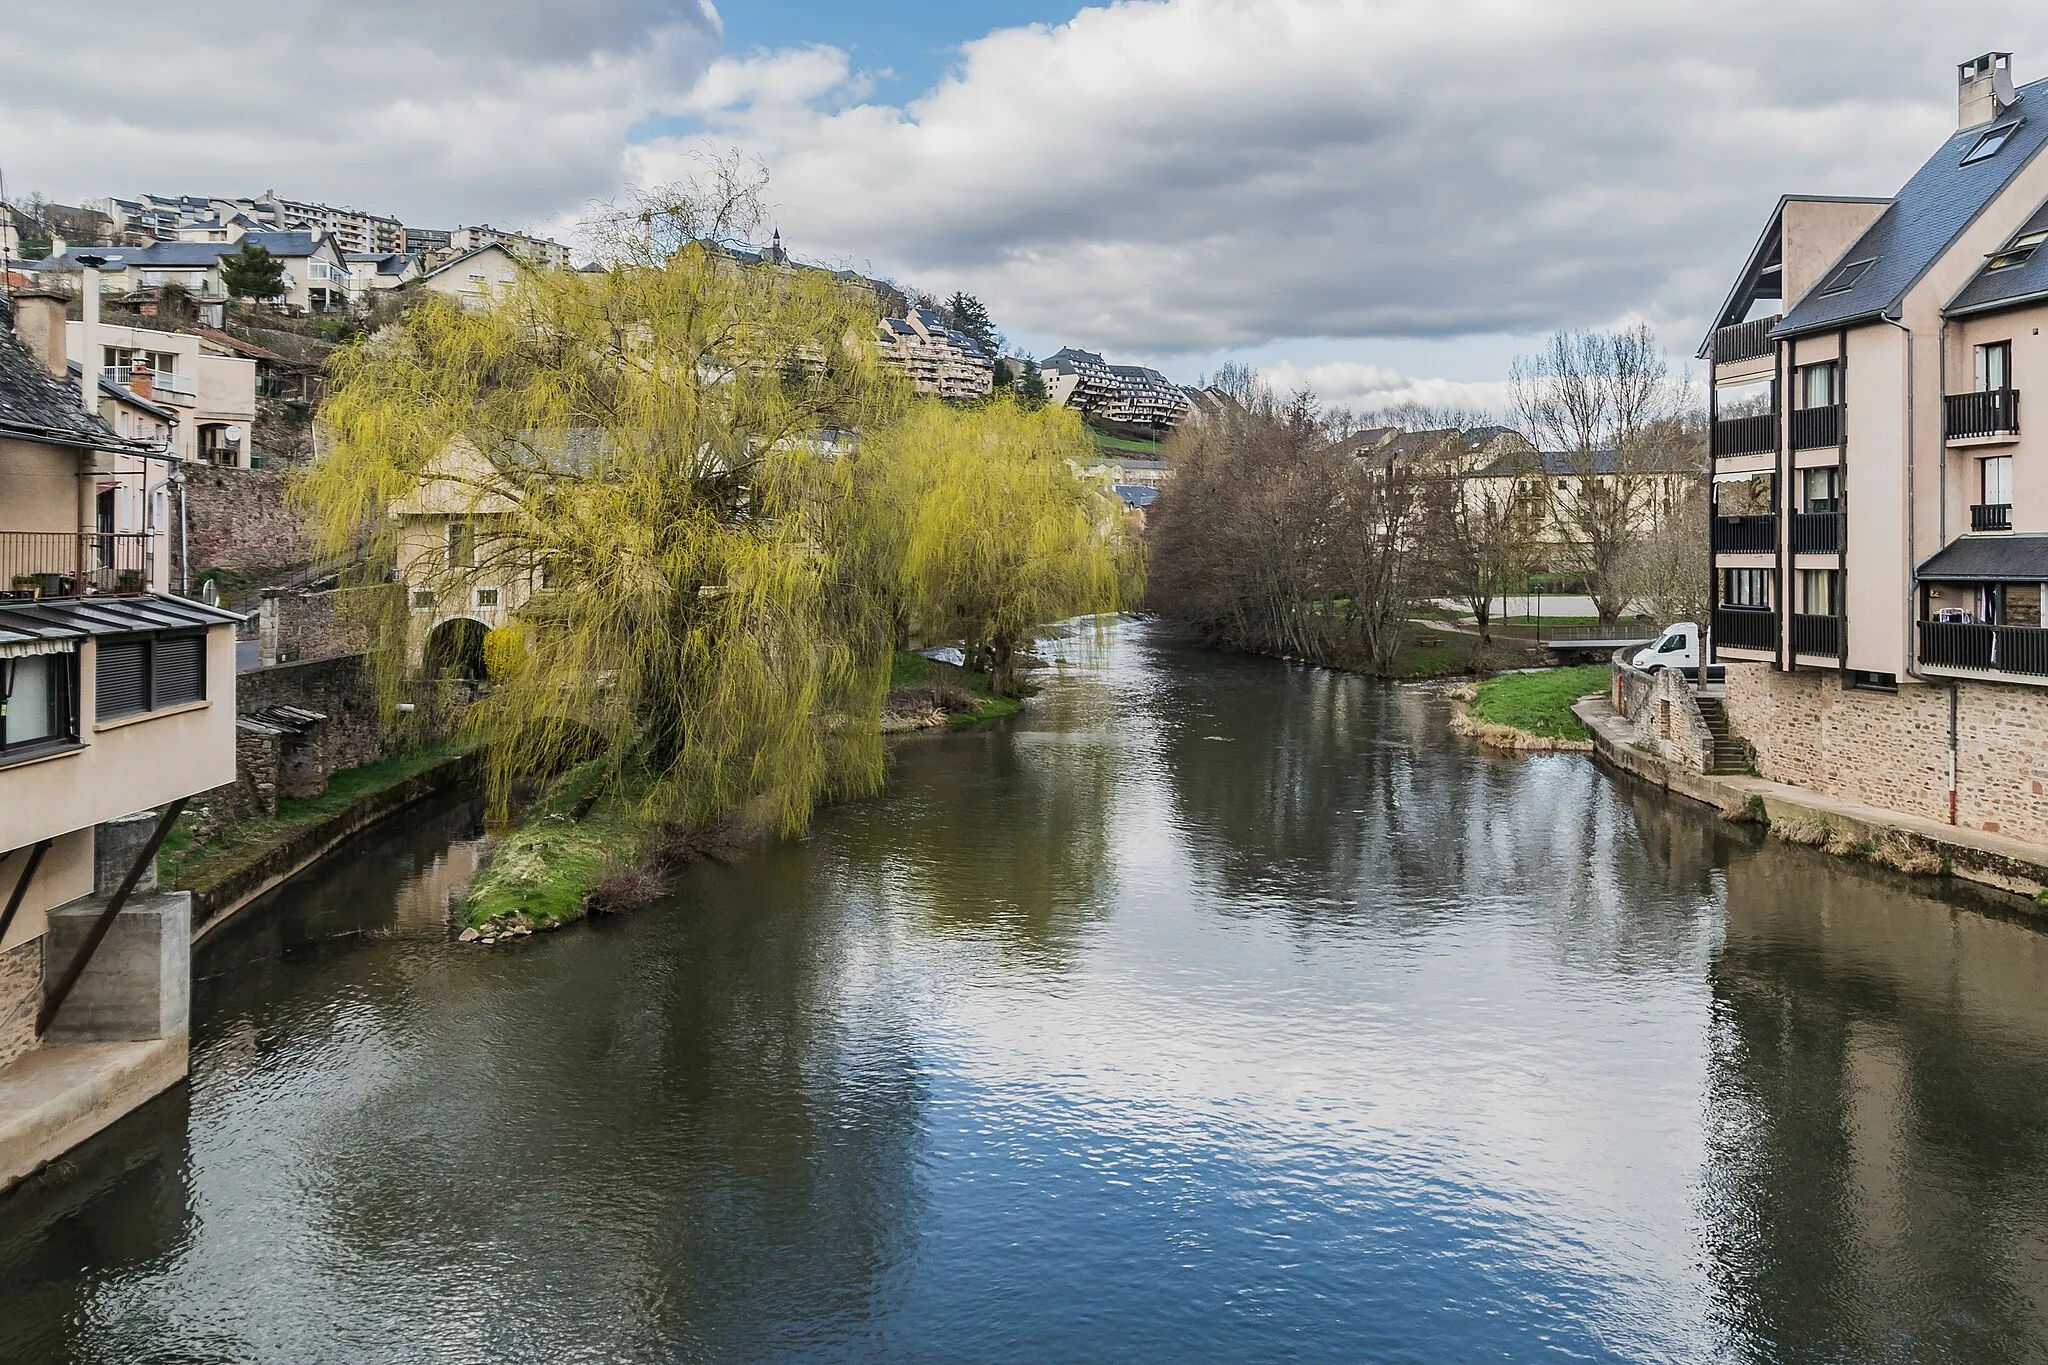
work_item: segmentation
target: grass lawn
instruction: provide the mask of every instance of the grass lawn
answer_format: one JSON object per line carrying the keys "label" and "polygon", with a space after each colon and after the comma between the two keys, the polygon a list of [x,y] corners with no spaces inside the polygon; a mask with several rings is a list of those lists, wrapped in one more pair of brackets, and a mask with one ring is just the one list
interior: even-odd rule
{"label": "grass lawn", "polygon": [[978,701],[977,709],[948,717],[948,724],[957,726],[1013,716],[1021,710],[1021,700],[1014,698],[999,698],[991,695],[991,681],[988,675],[930,659],[912,651],[897,651],[893,655],[889,685],[891,689],[936,682],[961,687],[973,693]]}
{"label": "grass lawn", "polygon": [[1098,448],[1107,451],[1136,455],[1147,458],[1159,458],[1161,447],[1159,442],[1138,440],[1091,431],[1091,437]]}
{"label": "grass lawn", "polygon": [[463,910],[465,924],[477,926],[521,911],[538,924],[581,917],[586,893],[611,869],[635,864],[656,832],[633,813],[634,801],[630,792],[600,798],[579,820],[570,818],[601,774],[601,766],[593,761],[570,771],[527,813],[519,827],[501,834],[490,861],[471,888]]}
{"label": "grass lawn", "polygon": [[1469,712],[1475,719],[1516,728],[1530,734],[1555,739],[1584,740],[1588,732],[1571,712],[1571,705],[1585,695],[1607,691],[1612,669],[1603,664],[1497,676],[1478,684]]}
{"label": "grass lawn", "polygon": [[1483,645],[1475,634],[1445,632],[1417,624],[1409,628],[1395,656],[1389,677],[1402,680],[1415,680],[1475,672],[1489,672],[1504,668],[1532,667],[1541,663],[1546,656],[1530,644],[1497,634],[1490,645]]}
{"label": "grass lawn", "polygon": [[321,794],[303,798],[280,798],[277,815],[257,818],[227,827],[203,844],[194,844],[193,835],[200,816],[188,810],[172,828],[157,856],[159,881],[168,889],[200,889],[267,851],[284,838],[343,811],[359,798],[395,785],[471,747],[467,742],[448,740],[368,765],[333,773]]}

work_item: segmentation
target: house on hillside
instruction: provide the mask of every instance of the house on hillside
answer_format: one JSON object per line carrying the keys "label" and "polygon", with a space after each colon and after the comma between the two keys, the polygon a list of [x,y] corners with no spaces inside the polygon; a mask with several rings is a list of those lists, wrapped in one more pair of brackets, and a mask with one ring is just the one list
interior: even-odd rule
{"label": "house on hillside", "polygon": [[251,453],[249,437],[257,416],[258,361],[240,354],[240,347],[223,333],[169,331],[99,322],[95,331],[96,355],[85,355],[85,324],[71,321],[66,328],[66,351],[73,365],[92,364],[105,381],[137,395],[170,415],[168,447],[179,459],[228,466],[248,466]]}
{"label": "house on hillside", "polygon": [[481,308],[510,291],[517,282],[522,265],[519,259],[501,243],[491,241],[464,251],[419,277],[420,287],[452,297],[465,308]]}
{"label": "house on hillside", "polygon": [[1165,430],[1177,425],[1188,416],[1193,403],[1187,391],[1171,383],[1160,371],[1142,366],[1110,365],[1100,354],[1065,347],[1040,363],[1049,401],[1110,421]]}
{"label": "house on hillside", "polygon": [[1712,364],[1714,657],[1728,666],[1726,711],[1765,775],[1853,800],[2033,840],[2048,839],[2048,802],[2039,736],[2048,730],[2048,459],[2032,454],[2048,437],[2025,426],[2023,395],[2048,383],[2048,154],[2048,81],[2015,86],[2009,54],[1989,52],[1958,67],[1957,125],[1906,183],[1886,198],[1785,195],[1772,209],[1699,353]]}
{"label": "house on hillside", "polygon": [[976,342],[952,327],[947,317],[932,309],[916,308],[902,318],[882,318],[877,328],[881,361],[905,376],[918,392],[954,401],[971,401],[988,396],[993,390],[995,361]]}
{"label": "house on hillside", "polygon": [[25,267],[35,272],[44,284],[76,291],[86,255],[100,258],[101,292],[108,295],[130,294],[175,283],[196,300],[217,301],[227,298],[220,260],[250,244],[265,248],[284,265],[285,287],[275,302],[296,313],[331,312],[347,303],[349,272],[333,237],[302,232],[247,232],[234,241],[157,241],[144,246],[72,247]]}
{"label": "house on hillside", "polygon": [[377,293],[398,288],[421,278],[422,272],[418,258],[404,253],[349,253],[345,258],[350,274],[348,289],[351,302],[359,307],[366,306]]}

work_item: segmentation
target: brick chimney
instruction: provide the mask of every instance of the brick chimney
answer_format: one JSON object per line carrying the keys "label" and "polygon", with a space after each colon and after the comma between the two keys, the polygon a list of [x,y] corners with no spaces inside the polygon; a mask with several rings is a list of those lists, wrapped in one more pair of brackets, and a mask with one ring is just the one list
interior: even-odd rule
{"label": "brick chimney", "polygon": [[153,387],[153,373],[147,361],[138,360],[133,364],[127,379],[127,387],[137,396],[146,400],[152,400],[154,396]]}
{"label": "brick chimney", "polygon": [[2016,101],[2010,67],[2011,53],[1992,51],[1959,66],[1959,131],[1966,131],[1991,123]]}
{"label": "brick chimney", "polygon": [[66,323],[67,295],[51,290],[29,289],[16,292],[13,296],[16,337],[53,377],[68,378]]}

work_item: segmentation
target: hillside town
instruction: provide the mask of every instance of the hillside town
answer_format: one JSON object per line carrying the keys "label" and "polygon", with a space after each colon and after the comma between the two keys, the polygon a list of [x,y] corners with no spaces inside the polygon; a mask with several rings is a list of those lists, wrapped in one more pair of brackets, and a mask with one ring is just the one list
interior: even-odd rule
{"label": "hillside town", "polygon": [[[361,1019],[334,1005],[301,1050],[395,1068],[415,1025],[471,1070],[436,1074],[483,1117],[468,1134],[396,1130],[415,1152],[523,1125],[548,1135],[516,1160],[544,1189],[659,1102],[707,1030],[728,1050],[665,1119],[677,1148],[772,1109],[808,1180],[838,1179],[801,1129],[886,1129],[872,1163],[933,1123],[886,1109],[968,1086],[993,1037],[1046,1010],[1107,935],[1157,977],[1129,1026],[1166,1061],[1097,1061],[1141,1090],[1208,1044],[1213,1017],[1277,1011],[1281,1034],[1248,1033],[1217,1106],[1287,1107],[1261,1076],[1336,1028],[1340,1060],[1391,1016],[1555,1011],[1516,1056],[1585,1058],[1643,1026],[1623,996],[1657,973],[1712,1009],[1634,1070],[1695,1071],[1798,1134],[1797,1171],[1875,1181],[1932,1063],[1897,1040],[1861,1043],[1891,1079],[1810,1134],[1809,1073],[1777,1056],[1814,1009],[1834,1050],[1880,1006],[1833,977],[1896,972],[1899,996],[1939,998],[2031,1095],[2048,882],[2048,486],[2021,427],[2048,291],[2048,81],[2017,83],[2010,52],[1957,65],[1953,126],[1906,179],[1859,197],[1776,186],[1748,254],[1710,262],[1719,306],[1669,345],[1647,321],[1558,321],[1488,380],[1498,404],[1344,406],[1236,363],[1182,384],[1106,328],[1038,357],[1010,341],[965,274],[948,296],[790,250],[755,191],[726,204],[670,186],[551,235],[255,194],[0,200],[0,1211],[118,1195],[128,1136],[185,1144],[197,1077],[270,1064],[253,963],[344,940],[377,957]],[[973,1048],[891,1051],[989,979],[1003,991]],[[502,1078],[565,1038],[593,1068],[518,1111]],[[999,1113],[1070,1102],[1018,1097],[1065,1077],[1067,1040],[1036,1037]],[[1580,1075],[1587,1110],[1699,1104]],[[1782,1216],[1743,1168],[1714,1168],[1749,1223]],[[1293,995],[1344,980],[1381,993],[1299,1013]],[[1476,1049],[1449,1088],[1495,1085],[1506,1064]],[[865,1029],[871,1012],[892,1022],[833,1057],[804,1035]],[[2011,958],[1958,1006],[1960,960]],[[1473,980],[1431,1004],[1402,971]],[[1427,1071],[1450,1035],[1430,1029],[1400,1065]],[[625,1155],[622,1181],[659,1183],[663,1163]],[[1832,933],[1853,939],[1851,966],[1819,967]],[[1049,1119],[1035,1141],[1092,1142]],[[1331,982],[1292,975],[1327,950]]]}

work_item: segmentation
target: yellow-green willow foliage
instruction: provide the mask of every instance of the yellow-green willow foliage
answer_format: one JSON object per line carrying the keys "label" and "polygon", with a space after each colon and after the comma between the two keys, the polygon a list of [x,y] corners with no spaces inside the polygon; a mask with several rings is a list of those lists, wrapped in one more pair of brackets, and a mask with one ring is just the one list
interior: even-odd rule
{"label": "yellow-green willow foliage", "polygon": [[1025,409],[1005,397],[968,410],[925,402],[867,440],[862,453],[881,489],[881,502],[897,512],[890,554],[901,580],[898,596],[911,631],[925,640],[960,640],[970,665],[987,667],[999,693],[1010,687],[1012,659],[1042,624],[1084,613],[1115,610],[1135,593],[1137,548],[1127,540],[1118,502],[1105,486],[1077,475],[1076,467],[1097,457],[1079,416],[1063,408]]}
{"label": "yellow-green willow foliage", "polygon": [[[462,615],[474,584],[503,584],[525,648],[488,647],[491,683],[468,723],[489,746],[493,793],[502,804],[513,780],[596,754],[614,791],[634,793],[649,819],[696,822],[746,807],[795,830],[819,800],[872,788],[883,764],[875,723],[898,604],[863,518],[874,514],[841,444],[821,435],[887,422],[904,403],[903,389],[876,366],[874,297],[827,274],[746,264],[696,239],[661,240],[681,219],[658,208],[621,216],[612,268],[599,272],[530,271],[493,306],[469,310],[430,296],[389,328],[336,356],[321,417],[322,453],[294,490],[327,553],[368,542],[371,581],[397,570],[412,592],[433,594],[444,616]],[[396,612],[380,654],[388,680],[420,657]]]}

